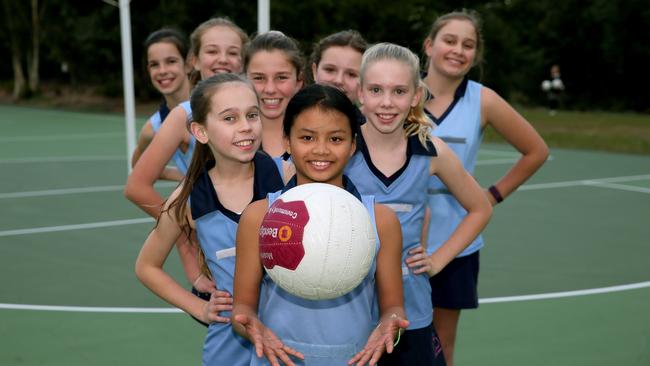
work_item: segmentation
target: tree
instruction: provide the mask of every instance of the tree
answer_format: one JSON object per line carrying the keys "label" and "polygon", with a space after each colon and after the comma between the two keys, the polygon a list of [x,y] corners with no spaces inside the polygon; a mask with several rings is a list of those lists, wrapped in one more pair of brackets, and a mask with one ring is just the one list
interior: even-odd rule
{"label": "tree", "polygon": [[[41,0],[40,7],[38,0],[32,0],[28,3],[8,0],[3,0],[2,3],[5,16],[5,27],[8,32],[11,53],[12,67],[14,77],[13,98],[20,98],[38,92],[40,77],[39,73],[40,57],[40,22],[45,8],[46,0]],[[27,80],[23,69],[23,61],[27,68]],[[21,47],[26,44],[30,47]]]}

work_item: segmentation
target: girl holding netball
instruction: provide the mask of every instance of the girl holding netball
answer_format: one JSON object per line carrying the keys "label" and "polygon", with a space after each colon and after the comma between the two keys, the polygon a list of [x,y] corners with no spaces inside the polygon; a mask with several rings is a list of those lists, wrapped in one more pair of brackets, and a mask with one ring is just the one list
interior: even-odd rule
{"label": "girl holding netball", "polygon": [[[378,251],[369,272],[360,285],[349,293],[331,300],[306,300],[290,294],[280,288],[265,274],[260,261],[259,240],[258,235],[263,218],[269,206],[282,192],[270,194],[268,199],[252,203],[242,214],[237,234],[237,254],[235,270],[234,301],[232,317],[235,330],[254,344],[256,353],[250,364],[292,365],[297,364],[318,365],[375,364],[384,352],[393,352],[394,340],[398,337],[400,329],[408,326],[403,310],[400,256],[401,246],[401,233],[399,222],[392,211],[383,205],[375,204],[372,197],[360,195],[350,180],[343,175],[344,168],[355,149],[355,138],[358,132],[354,105],[342,92],[332,87],[316,84],[299,91],[290,101],[286,110],[283,127],[288,148],[295,165],[296,173],[285,189],[298,185],[315,182],[327,183],[346,189],[364,203],[376,227]],[[377,301],[379,309],[379,323],[375,307]]]}
{"label": "girl holding netball", "polygon": [[[187,40],[179,31],[172,29],[160,29],[150,34],[144,42],[145,50],[145,64],[151,82],[155,89],[163,96],[164,100],[161,104],[158,111],[150,117],[140,131],[138,142],[132,156],[132,165],[133,167],[153,138],[154,134],[159,131],[170,110],[182,102],[189,99],[190,87],[188,76],[190,65],[187,61],[188,50],[189,46]],[[160,179],[180,181],[186,172],[191,156],[187,156],[190,151],[179,149],[174,152],[173,159],[177,168],[166,167],[160,175]]]}
{"label": "girl holding netball", "polygon": [[[467,171],[473,173],[484,129],[490,125],[510,144],[521,153],[521,157],[504,176],[483,193],[494,206],[513,192],[541,167],[548,155],[548,147],[530,124],[494,91],[466,77],[472,67],[480,63],[484,46],[478,19],[475,13],[462,11],[446,14],[437,19],[424,43],[424,49],[427,56],[427,74],[424,80],[431,95],[425,103],[426,110],[435,123],[433,134],[447,141]],[[431,278],[434,324],[440,338],[448,365],[452,365],[457,326],[461,309],[478,308],[477,284],[479,265],[479,250],[484,245],[480,235],[441,272]],[[467,216],[461,200],[450,194],[450,186],[434,176],[429,181],[428,205],[431,213],[427,231],[427,254],[436,256],[444,250],[444,245]]]}
{"label": "girl holding netball", "polygon": [[[183,102],[169,113],[162,127],[138,161],[128,179],[125,188],[125,196],[150,215],[157,218],[160,213],[164,200],[154,188],[154,184],[160,176],[170,158],[180,149],[185,156],[191,157],[195,144],[195,139],[188,131],[186,123],[192,119],[190,102]],[[242,53],[249,39],[244,31],[228,19],[222,18],[213,18],[199,25],[190,36],[193,68],[203,80],[217,73],[240,73],[242,69]],[[198,291],[206,293],[214,290],[214,284],[199,272],[196,247],[181,235],[177,247],[188,279]]]}
{"label": "girl holding netball", "polygon": [[[432,324],[430,277],[439,272],[478,235],[487,223],[491,214],[491,207],[477,183],[464,169],[454,154],[444,142],[430,135],[431,124],[424,114],[418,57],[406,48],[394,44],[382,43],[369,48],[364,55],[361,67],[359,96],[367,122],[362,126],[357,141],[357,150],[346,168],[346,172],[362,194],[374,194],[378,202],[385,204],[396,212],[401,224],[403,235],[403,246],[401,250],[405,308],[410,324],[395,352],[382,358],[379,364],[394,365],[420,365],[445,364]],[[427,184],[429,177],[434,175],[444,181],[468,214],[435,255],[427,256],[421,244],[421,233],[426,210]]]}
{"label": "girl holding netball", "polygon": [[[187,175],[165,204],[156,226],[146,240],[136,262],[136,275],[153,292],[168,302],[206,323],[210,323],[203,350],[203,365],[248,365],[251,357],[251,344],[233,332],[229,319],[232,301],[231,297],[235,260],[235,236],[240,214],[250,202],[266,197],[266,193],[276,191],[283,186],[282,179],[273,160],[266,154],[258,151],[261,141],[261,124],[259,103],[254,89],[248,81],[241,76],[227,73],[217,75],[200,82],[192,93],[191,102],[193,118],[190,128],[198,143]],[[194,296],[180,285],[164,271],[163,265],[174,244],[182,234],[189,236],[195,231],[209,271],[209,275],[218,286],[209,302]]]}

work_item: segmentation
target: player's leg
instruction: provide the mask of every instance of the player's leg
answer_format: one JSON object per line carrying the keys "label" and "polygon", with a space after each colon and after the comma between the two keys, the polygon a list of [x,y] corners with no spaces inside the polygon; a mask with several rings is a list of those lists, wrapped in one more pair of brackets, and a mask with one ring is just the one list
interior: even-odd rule
{"label": "player's leg", "polygon": [[458,323],[462,309],[472,309],[478,307],[478,293],[479,251],[469,255],[456,258],[451,262],[439,273],[430,279],[432,294],[432,303],[434,307],[433,324],[441,342],[447,365],[453,366],[453,362]]}
{"label": "player's leg", "polygon": [[461,310],[459,309],[449,309],[438,307],[434,308],[433,323],[441,343],[443,353],[445,356],[446,364],[449,366],[453,366],[453,358],[456,338],[457,328]]}

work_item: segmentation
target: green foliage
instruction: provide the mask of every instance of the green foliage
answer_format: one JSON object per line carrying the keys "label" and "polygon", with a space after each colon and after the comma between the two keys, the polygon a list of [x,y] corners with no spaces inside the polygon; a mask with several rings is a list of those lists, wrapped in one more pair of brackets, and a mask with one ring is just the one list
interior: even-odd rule
{"label": "green foliage", "polygon": [[[559,63],[566,88],[564,107],[576,109],[599,109],[649,111],[650,94],[643,81],[650,80],[650,49],[643,40],[650,39],[650,8],[643,0],[626,0],[615,2],[607,0],[561,1],[544,0],[460,1],[433,2],[425,0],[394,1],[390,0],[329,0],[293,1],[271,0],[271,27],[282,31],[298,40],[306,54],[310,54],[312,44],[325,35],[344,29],[357,29],[371,42],[387,41],[402,44],[421,54],[422,42],[435,18],[449,11],[472,8],[480,12],[483,19],[486,44],[485,61],[480,70],[474,70],[471,75],[494,89],[506,98],[530,105],[544,104],[546,98],[540,89],[541,80],[547,79],[550,65]],[[40,0],[47,3],[43,18],[41,63],[42,79],[85,85],[96,85],[111,80],[121,80],[119,9],[100,1]],[[150,32],[164,26],[172,26],[189,33],[201,22],[213,16],[228,16],[249,33],[255,33],[257,26],[257,1],[169,0],[150,1],[134,0],[130,2],[136,87],[140,96],[156,95],[150,89],[142,65],[142,42]],[[29,15],[13,9],[17,3],[4,0],[0,37],[0,52],[10,56],[9,36],[28,37]],[[0,65],[0,80],[12,80],[11,64],[7,62]],[[21,32],[8,32],[8,19],[17,22]],[[61,72],[61,62],[68,62],[69,73]]]}

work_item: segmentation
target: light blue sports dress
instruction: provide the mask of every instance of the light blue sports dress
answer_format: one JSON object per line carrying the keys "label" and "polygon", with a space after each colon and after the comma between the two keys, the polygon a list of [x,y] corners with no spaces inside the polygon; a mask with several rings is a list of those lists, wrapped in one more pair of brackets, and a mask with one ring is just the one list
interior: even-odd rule
{"label": "light blue sports dress", "polygon": [[[483,135],[481,128],[480,98],[482,85],[466,78],[457,89],[454,101],[444,114],[438,119],[429,115],[437,125],[433,130],[432,134],[442,139],[455,153],[469,173],[473,174],[479,149]],[[435,176],[431,176],[429,180],[428,193],[428,205],[431,213],[428,231],[427,250],[429,255],[442,246],[466,215],[466,211],[449,191],[447,187]],[[474,253],[483,247],[483,239],[480,234],[459,256],[460,257]]]}
{"label": "light blue sports dress", "polygon": [[424,148],[416,136],[409,137],[407,147],[407,160],[404,166],[390,177],[386,177],[373,164],[366,144],[361,133],[357,135],[357,150],[348,163],[345,172],[354,183],[361,194],[374,195],[377,202],[390,207],[396,214],[400,222],[403,236],[402,257],[402,266],[405,312],[410,323],[408,330],[428,327],[432,322],[431,288],[429,282],[429,277],[427,273],[415,274],[405,265],[405,259],[409,256],[408,251],[420,245],[421,235],[425,213],[427,198],[427,183],[429,179],[430,159],[436,155],[436,150],[432,143],[428,142],[428,150]]}
{"label": "light blue sports dress", "polygon": [[[192,216],[196,225],[196,231],[200,246],[205,256],[212,277],[218,289],[233,294],[233,283],[235,260],[235,246],[236,232],[240,215],[229,210],[222,206],[216,193],[208,173],[209,169],[214,166],[214,161],[210,161],[207,165],[193,186],[190,198]],[[248,365],[253,351],[251,343],[237,334],[232,328],[231,323],[211,323],[204,344],[202,357],[203,365]],[[265,198],[269,192],[275,192],[283,187],[283,182],[272,159],[262,152],[257,152],[253,160],[255,167],[253,201]],[[222,312],[220,316],[229,317],[231,312]]]}
{"label": "light blue sports dress", "polygon": [[[373,309],[376,305],[375,275],[376,257],[372,263],[368,274],[356,288],[346,295],[330,300],[307,300],[288,293],[276,285],[266,273],[263,277],[260,294],[259,319],[287,345],[301,352],[305,357],[305,362],[292,357],[296,365],[321,366],[344,365],[365,346],[369,335],[377,323],[376,316]],[[374,200],[372,196],[360,195],[350,180],[344,177],[344,188],[361,200],[369,212],[372,222],[375,223],[374,208]],[[253,353],[250,365],[269,365],[268,361],[265,357],[259,358]],[[269,194],[269,206],[279,197],[282,191]],[[290,189],[297,184],[294,176],[284,190]],[[379,240],[377,239],[377,252],[379,249]]]}
{"label": "light blue sports dress", "polygon": [[[184,153],[181,149],[177,149],[172,157],[172,159],[180,172],[184,175],[186,174],[191,162],[192,156],[196,143],[195,138],[191,136],[188,148]],[[160,129],[163,122],[168,114],[169,110],[164,102],[158,111],[149,118],[155,135]],[[192,113],[189,100],[179,104],[185,111],[187,115],[187,121],[191,121]]]}

